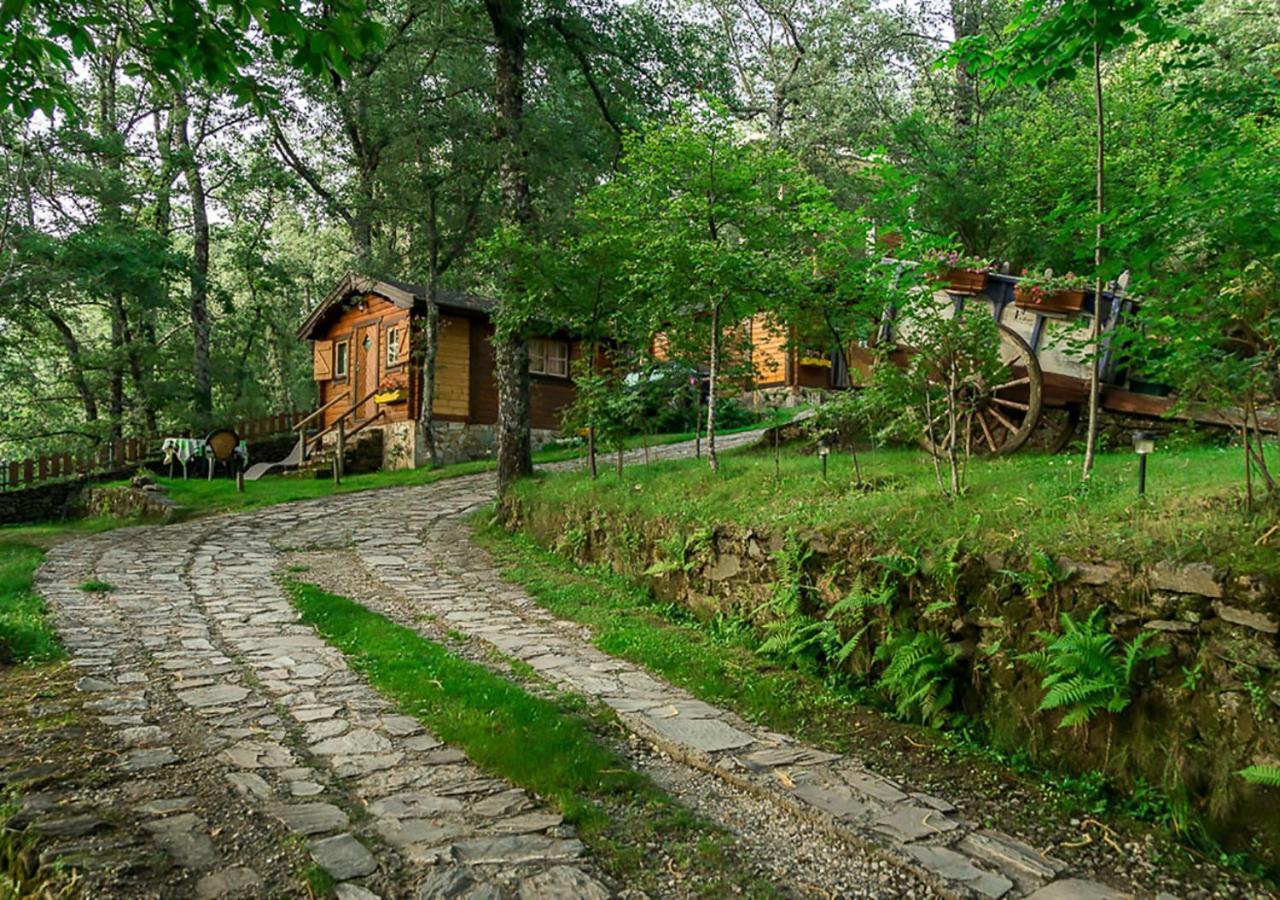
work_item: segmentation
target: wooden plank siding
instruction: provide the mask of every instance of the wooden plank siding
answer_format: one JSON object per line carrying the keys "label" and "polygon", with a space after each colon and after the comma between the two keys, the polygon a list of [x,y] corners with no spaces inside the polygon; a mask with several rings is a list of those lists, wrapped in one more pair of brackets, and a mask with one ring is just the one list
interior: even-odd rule
{"label": "wooden plank siding", "polygon": [[769,315],[757,314],[750,319],[752,346],[752,364],[757,387],[772,387],[789,384],[791,375],[790,354],[786,347],[789,336],[786,329],[776,323]]}
{"label": "wooden plank siding", "polygon": [[433,415],[443,420],[466,421],[471,413],[472,381],[472,321],[465,317],[441,314],[438,318],[439,327],[436,362],[436,382],[432,407]]}
{"label": "wooden plank siding", "polygon": [[[332,311],[313,336],[318,405],[324,405],[346,393],[348,397],[324,412],[323,428],[331,425],[374,385],[390,383],[407,390],[407,402],[377,405],[369,401],[356,418],[378,412],[382,413],[376,425],[416,419],[420,405],[420,358],[425,320],[419,309],[412,313],[381,296],[370,292]],[[483,314],[453,308],[440,313],[433,414],[438,420],[486,425],[496,424],[498,415],[497,389],[494,377],[493,325]],[[571,378],[531,374],[531,425],[540,429],[559,429],[561,410],[573,401],[577,392]],[[388,327],[411,327],[410,345],[416,350],[396,366],[386,366]],[[339,377],[336,365],[338,346],[347,346],[348,371]],[[582,353],[581,341],[567,339],[571,367]],[[370,341],[367,352],[363,347],[365,337]]]}

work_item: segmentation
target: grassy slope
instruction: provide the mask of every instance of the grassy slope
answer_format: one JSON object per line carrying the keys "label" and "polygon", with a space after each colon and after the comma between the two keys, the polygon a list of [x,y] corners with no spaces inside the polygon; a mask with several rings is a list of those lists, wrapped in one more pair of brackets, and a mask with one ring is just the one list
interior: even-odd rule
{"label": "grassy slope", "polygon": [[715,523],[737,523],[766,528],[864,529],[887,546],[926,547],[957,539],[978,552],[1037,547],[1076,558],[1208,560],[1241,571],[1280,573],[1279,536],[1256,544],[1275,521],[1274,511],[1242,512],[1241,460],[1237,451],[1202,446],[1160,450],[1150,459],[1147,500],[1136,498],[1136,457],[1130,452],[1101,453],[1093,479],[1081,487],[1078,455],[1019,454],[1006,459],[971,461],[968,492],[953,504],[940,497],[927,457],[917,450],[897,448],[863,452],[863,477],[876,480],[878,489],[865,493],[853,487],[848,455],[831,456],[828,480],[822,481],[817,458],[792,449],[783,450],[780,480],[775,480],[772,453],[758,452],[726,454],[719,476],[694,460],[670,461],[628,470],[621,481],[607,472],[595,483],[580,472],[531,482],[518,489],[548,507],[567,505],[597,510],[602,517],[660,517],[689,529]]}
{"label": "grassy slope", "polygon": [[799,673],[773,665],[732,634],[720,634],[695,620],[684,608],[656,601],[643,586],[597,568],[586,570],[552,552],[539,547],[529,535],[507,533],[492,523],[477,527],[476,538],[492,555],[506,577],[526,587],[537,601],[556,616],[590,626],[599,649],[638,664],[710,703],[728,706],[750,721],[843,751],[850,749],[847,729],[833,726],[858,707],[854,696]]}
{"label": "grassy slope", "polygon": [[419,718],[442,740],[465,751],[475,763],[554,802],[613,875],[629,882],[644,881],[647,861],[643,848],[660,841],[681,867],[693,867],[718,886],[711,892],[769,894],[768,887],[723,865],[721,836],[706,828],[592,734],[582,702],[563,696],[552,699],[531,695],[516,684],[351,601],[302,582],[285,583],[306,622],[347,656],[351,664],[406,712]]}

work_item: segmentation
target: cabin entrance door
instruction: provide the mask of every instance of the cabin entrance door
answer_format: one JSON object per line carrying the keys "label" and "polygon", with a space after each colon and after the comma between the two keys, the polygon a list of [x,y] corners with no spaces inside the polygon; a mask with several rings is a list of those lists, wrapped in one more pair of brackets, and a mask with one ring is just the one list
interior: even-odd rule
{"label": "cabin entrance door", "polygon": [[378,324],[374,323],[358,328],[356,332],[354,394],[353,401],[365,398],[355,413],[355,418],[362,421],[375,415],[377,405],[369,395],[375,390],[379,383],[378,370]]}

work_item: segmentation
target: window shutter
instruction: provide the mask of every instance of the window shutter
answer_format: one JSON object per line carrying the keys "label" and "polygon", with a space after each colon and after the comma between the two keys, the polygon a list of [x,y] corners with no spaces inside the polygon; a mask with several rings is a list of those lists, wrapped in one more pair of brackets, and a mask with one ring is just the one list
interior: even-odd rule
{"label": "window shutter", "polygon": [[409,336],[411,324],[411,320],[406,319],[398,326],[396,357],[398,363],[404,363],[408,361],[409,351]]}
{"label": "window shutter", "polygon": [[333,341],[315,341],[313,345],[314,375],[314,381],[324,381],[331,380],[333,376],[332,362],[333,358]]}

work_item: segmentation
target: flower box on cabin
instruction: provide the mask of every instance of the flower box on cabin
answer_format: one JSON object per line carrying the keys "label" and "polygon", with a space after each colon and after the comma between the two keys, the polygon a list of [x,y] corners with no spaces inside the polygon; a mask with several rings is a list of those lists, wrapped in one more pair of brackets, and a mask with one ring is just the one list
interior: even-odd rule
{"label": "flower box on cabin", "polygon": [[408,393],[407,388],[392,388],[394,389],[384,390],[374,395],[373,400],[379,404],[393,404],[407,401]]}

